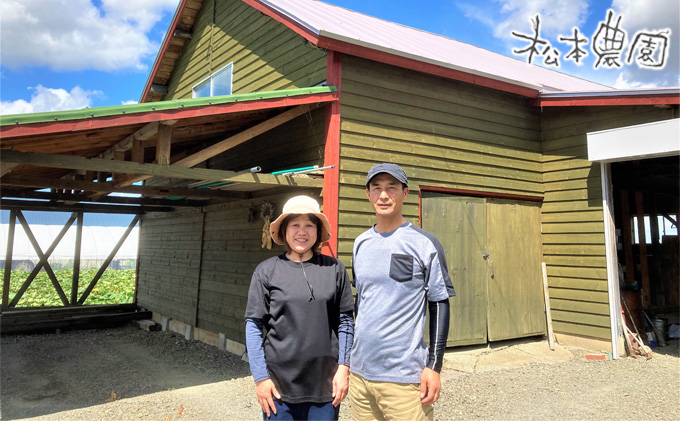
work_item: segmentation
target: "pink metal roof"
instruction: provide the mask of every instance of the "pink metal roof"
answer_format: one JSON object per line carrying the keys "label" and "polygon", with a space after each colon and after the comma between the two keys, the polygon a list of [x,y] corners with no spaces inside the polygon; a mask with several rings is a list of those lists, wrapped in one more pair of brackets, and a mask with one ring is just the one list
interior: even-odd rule
{"label": "pink metal roof", "polygon": [[418,61],[537,90],[541,93],[568,91],[606,91],[614,89],[607,86],[534,65],[442,36],[373,17],[315,0],[258,0],[262,4],[269,6],[320,37],[324,37]]}

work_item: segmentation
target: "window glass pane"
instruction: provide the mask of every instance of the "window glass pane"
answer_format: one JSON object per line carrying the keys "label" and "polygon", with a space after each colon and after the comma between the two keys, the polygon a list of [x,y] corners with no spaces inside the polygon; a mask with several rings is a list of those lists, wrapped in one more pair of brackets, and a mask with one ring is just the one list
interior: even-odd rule
{"label": "window glass pane", "polygon": [[209,97],[210,95],[210,85],[209,81],[205,81],[207,82],[195,88],[194,89],[194,97]]}
{"label": "window glass pane", "polygon": [[229,67],[220,72],[213,77],[212,81],[213,89],[212,96],[229,95],[231,94],[231,88],[232,68],[230,65]]}

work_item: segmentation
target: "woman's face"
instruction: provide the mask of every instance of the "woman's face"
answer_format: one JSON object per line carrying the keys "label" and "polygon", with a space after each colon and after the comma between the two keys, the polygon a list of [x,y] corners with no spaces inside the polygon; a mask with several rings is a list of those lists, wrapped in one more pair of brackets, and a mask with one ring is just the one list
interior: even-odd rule
{"label": "woman's face", "polygon": [[291,220],[286,227],[286,240],[293,253],[304,254],[312,248],[316,242],[317,238],[317,226],[307,215],[303,214]]}

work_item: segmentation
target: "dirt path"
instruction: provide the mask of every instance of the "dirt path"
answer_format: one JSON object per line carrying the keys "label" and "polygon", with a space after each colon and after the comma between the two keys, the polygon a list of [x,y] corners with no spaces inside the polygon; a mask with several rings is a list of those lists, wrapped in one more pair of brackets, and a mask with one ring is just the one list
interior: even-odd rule
{"label": "dirt path", "polygon": [[[0,350],[2,377],[0,388],[2,419],[74,420],[261,420],[247,364],[236,357],[196,341],[187,341],[181,336],[164,332],[145,332],[129,326],[115,329],[64,332],[60,334],[7,336],[1,338]],[[479,366],[474,370],[459,370],[455,363],[471,356],[461,353],[447,355],[447,368],[442,373],[442,396],[436,408],[436,420],[476,418],[485,419],[612,419],[637,420],[644,419],[675,420],[680,409],[680,363],[677,339],[667,347],[659,349],[651,360],[586,361],[583,350],[563,348],[561,352],[569,352],[572,356],[558,362],[527,358],[523,366],[510,367],[505,364]],[[518,345],[493,349],[484,353],[499,352],[497,361],[507,361],[507,356],[527,352]],[[340,419],[348,421],[350,414],[349,403],[343,402]],[[117,399],[111,400],[114,391]]]}

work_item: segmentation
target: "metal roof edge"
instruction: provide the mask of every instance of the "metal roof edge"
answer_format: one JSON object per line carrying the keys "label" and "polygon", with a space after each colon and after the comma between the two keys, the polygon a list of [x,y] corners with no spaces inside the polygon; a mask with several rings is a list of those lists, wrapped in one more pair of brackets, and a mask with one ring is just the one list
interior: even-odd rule
{"label": "metal roof edge", "polygon": [[319,35],[320,33],[319,29],[315,27],[303,20],[292,14],[288,11],[266,0],[259,0],[259,3],[264,5],[284,15],[294,22],[296,22],[311,32]]}
{"label": "metal roof edge", "polygon": [[535,90],[540,92],[544,87],[541,85],[536,85],[507,78],[473,69],[458,66],[448,63],[435,60],[398,50],[387,48],[360,40],[326,31],[327,30],[320,30],[319,35],[325,37],[379,51],[397,56],[406,58],[466,73],[502,82]]}
{"label": "metal roof edge", "polygon": [[650,89],[646,88],[621,90],[581,91],[569,91],[545,93],[540,93],[538,99],[559,98],[597,97],[639,96],[651,96],[672,95],[674,94],[680,96],[680,87],[671,87],[667,88],[654,88]]}
{"label": "metal roof edge", "polygon": [[193,98],[115,106],[88,108],[76,110],[52,111],[37,113],[6,115],[0,116],[0,127],[34,123],[57,121],[88,119],[167,110],[181,109],[230,103],[265,100],[286,97],[292,97],[313,94],[337,92],[337,88],[333,86],[316,86],[318,87],[301,88],[286,90],[259,92],[211,97]]}

